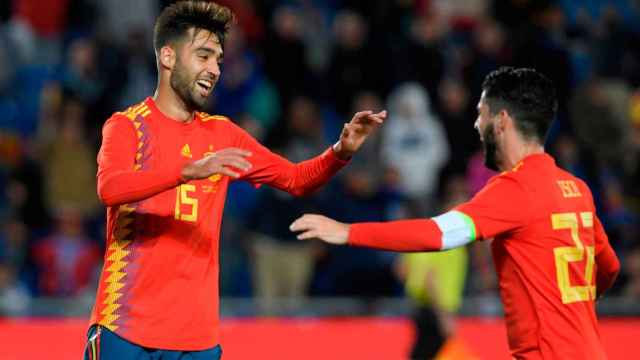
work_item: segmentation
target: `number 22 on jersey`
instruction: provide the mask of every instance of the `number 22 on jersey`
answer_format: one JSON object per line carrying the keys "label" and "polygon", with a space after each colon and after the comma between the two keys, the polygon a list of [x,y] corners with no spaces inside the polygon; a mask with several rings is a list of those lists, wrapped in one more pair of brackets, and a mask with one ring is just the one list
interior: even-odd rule
{"label": "number 22 on jersey", "polygon": [[[593,212],[585,212],[575,213],[571,212],[569,213],[560,213],[552,214],[551,218],[553,230],[559,231],[564,230],[570,230],[571,238],[576,246],[564,246],[554,248],[557,281],[563,303],[566,304],[583,301],[595,300],[596,294],[596,289],[593,283],[594,263],[595,263],[594,246],[585,246],[579,236],[579,227],[593,228]],[[572,286],[569,268],[571,263],[584,261],[586,255],[586,263],[584,273],[585,286]]]}

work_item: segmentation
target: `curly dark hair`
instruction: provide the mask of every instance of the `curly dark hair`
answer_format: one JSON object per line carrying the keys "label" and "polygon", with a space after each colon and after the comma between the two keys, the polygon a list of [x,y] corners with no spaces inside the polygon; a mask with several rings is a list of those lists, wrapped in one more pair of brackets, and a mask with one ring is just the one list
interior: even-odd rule
{"label": "curly dark hair", "polygon": [[235,20],[234,15],[230,9],[224,6],[209,1],[197,0],[187,0],[185,1],[179,1],[166,7],[157,19],[154,29],[154,46],[156,53],[164,46],[180,40],[186,35],[189,30],[193,28],[197,30],[206,30],[216,35],[222,45],[231,25]]}
{"label": "curly dark hair", "polygon": [[501,67],[486,76],[482,85],[482,89],[485,93],[485,101],[489,108],[490,114],[493,116],[505,109],[515,121],[517,128],[526,139],[536,139],[542,143],[545,139],[556,114],[558,107],[557,95],[552,81],[538,71],[528,68]]}

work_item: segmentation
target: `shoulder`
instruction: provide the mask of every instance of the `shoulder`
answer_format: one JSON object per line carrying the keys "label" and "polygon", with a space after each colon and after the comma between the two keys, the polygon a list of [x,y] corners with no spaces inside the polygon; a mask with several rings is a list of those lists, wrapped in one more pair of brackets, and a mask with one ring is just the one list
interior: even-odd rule
{"label": "shoulder", "polygon": [[508,198],[512,200],[526,198],[528,193],[527,188],[520,177],[514,173],[510,172],[503,172],[503,173],[496,175],[490,179],[487,183],[474,197],[480,198],[491,197],[498,197],[504,200]]}
{"label": "shoulder", "polygon": [[143,102],[135,104],[121,111],[118,111],[114,113],[108,118],[103,127],[103,131],[124,131],[135,130],[140,128],[144,119],[148,117],[151,112],[147,105]]}
{"label": "shoulder", "polygon": [[200,120],[201,124],[206,128],[236,128],[235,124],[232,122],[230,118],[222,115],[213,115],[203,112],[197,112],[197,116]]}
{"label": "shoulder", "polygon": [[112,115],[110,119],[115,118],[128,119],[129,121],[133,121],[140,117],[145,118],[152,112],[144,101],[130,106],[124,110],[116,112]]}
{"label": "shoulder", "polygon": [[510,171],[506,171],[494,176],[487,181],[487,186],[516,186],[523,187],[523,183],[526,178],[523,172],[516,170],[512,170]]}
{"label": "shoulder", "polygon": [[210,129],[218,131],[224,131],[228,132],[237,133],[243,132],[242,128],[233,122],[229,117],[221,115],[213,115],[203,112],[198,112],[197,115],[203,127]]}
{"label": "shoulder", "polygon": [[212,115],[204,112],[198,112],[197,115],[200,119],[202,123],[210,123],[223,122],[227,122],[231,123],[231,121],[228,117],[221,115],[215,115],[217,114]]}

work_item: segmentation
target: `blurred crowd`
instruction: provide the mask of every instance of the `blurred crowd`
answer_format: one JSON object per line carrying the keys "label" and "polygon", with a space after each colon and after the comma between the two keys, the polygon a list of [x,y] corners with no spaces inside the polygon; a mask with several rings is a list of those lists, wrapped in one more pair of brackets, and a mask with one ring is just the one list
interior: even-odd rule
{"label": "blurred crowd", "polygon": [[[208,112],[228,116],[270,148],[295,162],[316,155],[336,140],[343,125],[359,109],[389,110],[389,119],[335,180],[312,197],[299,199],[265,187],[258,190],[244,183],[233,183],[229,191],[221,244],[221,295],[261,297],[266,312],[276,298],[298,299],[307,296],[401,296],[403,288],[394,273],[397,257],[390,253],[296,241],[287,226],[304,212],[324,213],[345,222],[386,220],[434,215],[471,197],[494,174],[484,167],[478,135],[473,127],[482,78],[501,65],[534,67],[554,80],[560,96],[560,110],[546,146],[560,165],[586,181],[593,191],[600,216],[624,267],[613,292],[637,303],[640,295],[640,1],[504,0],[219,0],[236,12],[238,21],[226,40],[224,66]],[[0,2],[0,266],[0,303],[18,309],[32,297],[72,297],[93,294],[104,250],[104,209],[96,197],[96,157],[103,122],[112,114],[153,94],[156,83],[156,67],[151,38],[154,19],[171,0],[12,0]],[[497,291],[486,243],[472,244],[465,295],[478,295]]]}

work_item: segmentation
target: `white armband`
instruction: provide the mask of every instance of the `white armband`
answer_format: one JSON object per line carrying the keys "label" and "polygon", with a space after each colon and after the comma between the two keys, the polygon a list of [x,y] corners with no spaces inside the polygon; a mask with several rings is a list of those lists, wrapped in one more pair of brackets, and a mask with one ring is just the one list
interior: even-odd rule
{"label": "white armband", "polygon": [[476,238],[476,228],[472,219],[467,215],[461,212],[453,210],[432,218],[442,232],[442,246],[441,250],[445,250],[463,246],[475,240]]}

